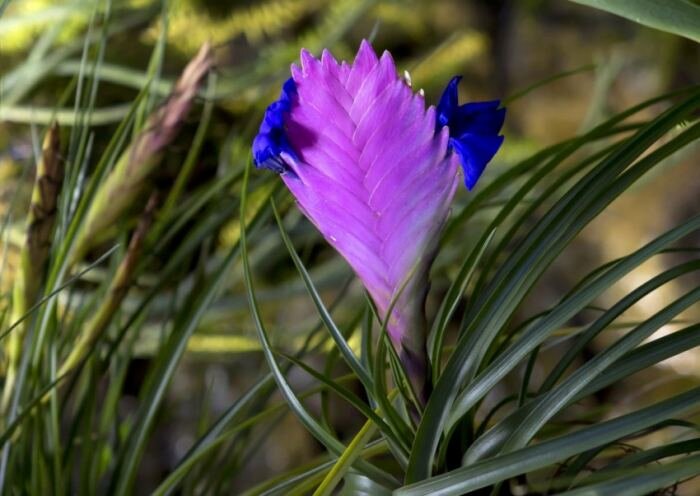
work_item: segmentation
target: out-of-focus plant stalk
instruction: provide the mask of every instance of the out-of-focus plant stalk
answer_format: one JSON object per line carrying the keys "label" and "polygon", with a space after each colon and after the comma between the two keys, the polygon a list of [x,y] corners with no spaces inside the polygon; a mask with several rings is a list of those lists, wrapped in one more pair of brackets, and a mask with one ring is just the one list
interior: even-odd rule
{"label": "out-of-focus plant stalk", "polygon": [[158,201],[158,193],[153,193],[149,199],[144,211],[133,234],[126,252],[112,279],[105,297],[95,314],[86,324],[77,341],[66,360],[61,366],[58,374],[59,378],[74,369],[86,355],[97,340],[108,326],[126,296],[133,281],[134,273],[142,251],[145,239],[152,224]]}
{"label": "out-of-focus plant stalk", "polygon": [[90,248],[106,238],[117,221],[137,204],[139,199],[148,187],[148,179],[160,162],[166,149],[176,138],[202,84],[214,61],[211,45],[205,44],[188,64],[165,103],[149,117],[143,129],[121,156],[110,173],[98,189],[86,215],[85,220],[79,232],[71,259],[73,263],[80,262]]}
{"label": "out-of-focus plant stalk", "polygon": [[[63,181],[64,174],[60,152],[60,138],[59,127],[55,122],[48,130],[42,146],[42,154],[38,163],[29,211],[26,223],[26,238],[20,253],[19,264],[14,281],[11,319],[13,323],[19,320],[38,300],[48,261],[56,217],[58,199]],[[18,325],[9,335],[6,348],[7,370],[2,400],[2,409],[4,410],[12,394],[24,333],[24,325]]]}

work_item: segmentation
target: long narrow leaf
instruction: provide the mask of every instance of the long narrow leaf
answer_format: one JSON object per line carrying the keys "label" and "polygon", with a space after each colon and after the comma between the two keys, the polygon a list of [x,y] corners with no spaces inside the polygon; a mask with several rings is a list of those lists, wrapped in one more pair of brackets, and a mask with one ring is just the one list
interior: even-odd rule
{"label": "long narrow leaf", "polygon": [[[297,417],[313,436],[335,455],[340,456],[346,448],[343,444],[330,434],[313,418],[300,401],[288,383],[275,359],[257,304],[252,281],[246,243],[246,224],[242,220],[240,232],[241,251],[244,273],[244,280],[246,284],[246,292],[257,333],[263,348],[263,353],[270,369],[274,376],[281,393]],[[368,463],[359,459],[354,466],[371,476],[391,486],[395,486],[396,482],[390,475]],[[246,219],[245,205],[250,164],[248,164],[244,177],[241,201],[241,219]]]}
{"label": "long narrow leaf", "polygon": [[578,3],[599,9],[624,17],[640,24],[688,38],[696,42],[700,42],[700,6],[688,0],[665,0],[661,2],[654,0],[619,1],[613,0],[571,0]]}
{"label": "long narrow leaf", "polygon": [[411,484],[398,489],[393,493],[397,496],[416,496],[428,494],[435,496],[444,496],[459,495],[500,482],[517,475],[539,469],[564,460],[572,456],[643,430],[671,417],[677,416],[696,408],[700,402],[700,388],[695,388],[682,394],[628,414],[539,444],[483,461],[471,466],[458,469],[422,482]]}

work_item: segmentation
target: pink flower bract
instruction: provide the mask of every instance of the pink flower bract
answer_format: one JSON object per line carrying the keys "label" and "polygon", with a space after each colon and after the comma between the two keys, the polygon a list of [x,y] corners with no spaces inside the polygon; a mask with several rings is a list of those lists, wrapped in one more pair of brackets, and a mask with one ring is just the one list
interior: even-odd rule
{"label": "pink flower bract", "polygon": [[[414,92],[407,82],[398,76],[394,61],[387,51],[379,59],[368,42],[363,41],[353,63],[339,63],[325,50],[319,60],[303,49],[300,67],[292,65],[292,78],[286,83],[279,101],[269,107],[253,148],[256,165],[277,171],[305,214],[329,243],[347,260],[366,288],[384,318],[393,299],[398,298],[388,321],[388,333],[398,350],[415,354],[421,353],[417,348],[424,347],[423,305],[428,285],[428,271],[455,192],[461,180],[459,143],[450,137],[450,119],[460,118],[460,133],[473,135],[470,122],[484,122],[482,113],[475,119],[473,106],[467,112],[456,104],[456,82],[451,83],[450,98],[444,97],[440,117],[446,122],[436,122],[436,108],[426,106],[423,96]],[[489,133],[496,137],[503,121],[503,111],[496,102],[483,110],[491,113]],[[480,153],[473,183],[503,141],[499,135],[497,145],[486,158]]]}

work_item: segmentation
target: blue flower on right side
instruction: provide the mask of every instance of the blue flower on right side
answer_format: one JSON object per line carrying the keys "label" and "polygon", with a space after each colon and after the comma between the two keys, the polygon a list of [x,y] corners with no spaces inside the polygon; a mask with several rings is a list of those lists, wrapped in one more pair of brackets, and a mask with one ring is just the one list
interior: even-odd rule
{"label": "blue flower on right side", "polygon": [[436,129],[448,126],[450,136],[449,145],[459,156],[464,172],[465,183],[469,191],[473,188],[487,165],[503,143],[504,137],[499,134],[505,119],[506,109],[500,106],[500,100],[481,102],[475,102],[459,105],[458,100],[458,86],[462,76],[455,76],[448,84],[444,91],[437,107]]}

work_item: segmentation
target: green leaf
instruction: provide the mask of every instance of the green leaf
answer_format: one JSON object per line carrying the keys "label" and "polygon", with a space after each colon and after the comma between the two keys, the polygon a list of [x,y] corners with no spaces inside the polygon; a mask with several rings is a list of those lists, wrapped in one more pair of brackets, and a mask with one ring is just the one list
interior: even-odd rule
{"label": "green leaf", "polygon": [[227,410],[207,432],[204,436],[199,439],[167,477],[152,494],[156,496],[162,496],[169,493],[193,465],[195,461],[200,460],[203,454],[223,441],[222,434],[226,426],[230,425],[235,422],[240,422],[248,412],[248,408],[262,395],[269,391],[274,383],[274,379],[270,373],[252,387]]}
{"label": "green leaf", "polygon": [[575,342],[566,352],[553,369],[548,374],[540,388],[540,392],[549,390],[559,380],[566,370],[573,362],[578,354],[604,329],[623,313],[642,298],[662,285],[690,271],[700,270],[700,261],[691,261],[664,272],[648,281],[627,295],[602,315],[577,338]]}
{"label": "green leaf", "polygon": [[303,264],[285,230],[281,219],[273,201],[272,208],[276,220],[284,243],[295,265],[301,276],[309,294],[311,297],[323,321],[330,333],[344,359],[350,368],[357,374],[358,378],[365,388],[367,392],[373,391],[373,383],[371,378],[364,366],[356,356],[345,339],[333,320],[316,289],[311,278]]}
{"label": "green leaf", "polygon": [[[273,418],[286,410],[287,402],[277,403],[261,411],[256,406],[260,405],[262,400],[266,400],[272,391],[270,385],[274,386],[275,382],[272,374],[268,374],[237,401],[221,416],[203,437],[199,439],[168,476],[153,492],[154,496],[159,495],[172,494],[178,482],[183,479],[196,463],[201,462],[215,449],[234,436]],[[298,394],[299,399],[308,398],[324,390],[325,386],[307,389]],[[337,379],[337,383],[346,382],[355,379],[350,374]],[[274,486],[273,482],[267,481],[263,487]],[[326,462],[330,464],[320,464],[326,468],[332,467],[332,462]],[[374,445],[372,453],[378,452]],[[294,470],[302,472],[307,469],[302,470],[298,468]],[[311,464],[317,469],[319,464]],[[258,494],[253,489],[251,494]]]}
{"label": "green leaf", "polygon": [[444,236],[444,241],[450,239],[458,232],[458,228],[465,222],[484,204],[490,200],[498,193],[505,189],[520,177],[544,168],[541,164],[549,163],[553,167],[587,144],[640,128],[639,124],[618,125],[629,117],[655,104],[669,100],[673,98],[691,93],[694,87],[690,87],[673,91],[666,94],[654,97],[632,107],[618,114],[584,134],[553,145],[538,152],[514,166],[509,168],[479,191],[471,198],[465,207],[448,221]]}
{"label": "green leaf", "polygon": [[632,453],[621,458],[621,459],[606,466],[602,471],[641,466],[669,457],[700,451],[700,438],[693,439],[671,443],[659,447]]}
{"label": "green leaf", "polygon": [[[288,403],[290,408],[308,431],[334,455],[339,456],[345,451],[346,447],[337,439],[328,433],[323,427],[306,409],[290,386],[275,359],[269,339],[263,323],[253,286],[251,271],[247,252],[246,231],[245,221],[242,219],[240,230],[241,256],[243,264],[244,278],[249,304],[255,327],[263,349],[263,353],[282,395]],[[359,470],[376,480],[394,486],[397,482],[388,474],[363,460],[359,460],[353,465]],[[245,219],[246,215],[245,211],[248,179],[250,166],[248,162],[243,181],[240,218]]]}
{"label": "green leaf", "polygon": [[[632,305],[662,285],[673,279],[700,268],[700,262],[692,261],[673,268],[653,278],[632,292],[599,317],[581,336],[581,343],[577,342],[571,349],[578,351],[595,336]],[[476,440],[470,447],[464,457],[463,463],[468,464],[472,463],[491,452],[512,433],[517,429],[521,429],[526,418],[532,414],[533,409],[540,408],[553,408],[552,398],[541,394],[537,399],[529,404],[526,408],[522,408],[512,414],[493,428],[484,436]],[[618,368],[622,362],[618,359],[612,366],[606,369],[606,374],[589,377],[587,381],[593,381],[597,378],[604,379],[603,383],[598,382],[595,390],[587,389],[587,395],[611,383],[610,379],[617,380],[625,376],[620,376],[619,369],[630,374],[640,369],[636,368]],[[568,378],[562,389],[572,394],[567,404],[584,395],[575,394],[578,390],[586,388],[584,384],[574,392],[574,387]],[[550,376],[559,377],[562,372],[561,361],[547,377],[545,385],[549,383]],[[667,356],[668,350],[663,341],[659,340],[659,353],[653,356]],[[590,370],[597,358],[577,370],[574,374],[581,374],[583,370]],[[567,354],[561,360],[568,364],[575,355]],[[542,386],[541,391],[548,391],[551,387]],[[619,264],[619,260],[615,265],[608,267],[608,271]],[[644,365],[648,366],[656,362],[649,363],[648,358]],[[688,344],[681,340],[683,346]],[[608,353],[612,349],[608,349],[604,353]],[[594,279],[587,278],[589,282]],[[640,366],[638,361],[635,366]]]}
{"label": "green leaf", "polygon": [[483,241],[473,248],[469,254],[464,260],[457,275],[451,284],[441,304],[434,321],[433,327],[428,336],[428,347],[432,361],[432,377],[438,377],[441,368],[440,364],[440,360],[443,349],[444,336],[447,330],[447,326],[451,318],[456,310],[460,300],[466,289],[484,253],[491,242],[495,233],[495,228],[485,235]]}
{"label": "green leaf", "polygon": [[0,105],[0,121],[22,124],[48,125],[55,121],[62,126],[80,126],[89,117],[91,126],[105,126],[119,122],[129,114],[131,104],[121,104],[105,107],[92,109],[88,111],[76,111],[72,109],[47,107],[8,105]]}
{"label": "green leaf", "polygon": [[535,82],[509,95],[502,100],[502,105],[506,106],[515,101],[542,87],[552,83],[571,76],[580,74],[585,72],[594,71],[597,67],[593,64],[587,64],[580,67],[563,71]]}
{"label": "green leaf", "polygon": [[239,246],[234,246],[212,275],[198,291],[193,291],[193,299],[190,304],[185,306],[176,319],[175,327],[146,381],[136,427],[122,451],[112,482],[114,494],[123,495],[130,493],[142,455],[157,413],[171,379],[184,352],[189,338],[196,328],[204,313],[215,297],[224,279],[231,269],[239,253]]}
{"label": "green leaf", "polygon": [[374,423],[376,427],[380,428],[382,433],[397,446],[401,447],[405,456],[408,451],[408,446],[394,434],[389,425],[375,412],[364,403],[349,389],[343,386],[331,378],[317,371],[300,360],[289,355],[283,354],[282,356],[303,370],[321,383],[326,385],[328,390],[334,392],[346,401],[356,409],[370,421]]}
{"label": "green leaf", "polygon": [[[573,461],[566,463],[566,468],[545,481],[547,488],[543,493],[548,494],[559,494],[564,490],[607,482],[619,477],[633,475],[638,468],[654,463],[669,457],[688,454],[698,451],[700,447],[700,440],[694,439],[667,444],[660,447],[647,450],[634,451],[630,454],[625,454],[609,463],[602,468],[591,472],[587,468],[594,464],[598,465],[606,462],[612,452],[621,450],[624,454],[635,448],[625,443],[612,443],[595,448],[578,456]],[[601,454],[600,462],[594,461]]]}
{"label": "green leaf", "polygon": [[[669,231],[611,268],[607,273],[591,281],[563,301],[540,322],[533,324],[522,337],[494,360],[464,391],[455,402],[455,407],[451,418],[453,423],[489,391],[505,374],[511,370],[532,350],[557,328],[582,309],[612,284],[641,264],[641,263],[679,239],[700,228],[700,216],[696,216],[677,228]],[[656,152],[662,152],[665,147],[674,144],[673,140],[657,150],[634,166],[643,170],[646,161],[652,161]],[[639,170],[631,168],[620,179],[621,183],[625,184],[628,177],[632,179]],[[689,136],[694,139],[700,132],[700,123],[687,131]],[[608,189],[613,189],[617,183],[613,183]],[[682,135],[675,139],[681,139]]]}
{"label": "green leaf", "polygon": [[388,398],[390,394],[386,381],[386,364],[388,349],[391,345],[382,333],[378,338],[374,358],[375,361],[373,366],[374,374],[373,382],[375,387],[373,396],[385,415],[387,416],[389,424],[405,439],[410,439],[411,434],[411,430],[407,422],[400,415],[392,403]]}
{"label": "green leaf", "polygon": [[[173,208],[179,200],[182,193],[191,176],[202,148],[209,126],[214,106],[213,100],[206,100],[196,133],[178,175],[163,204],[161,216],[165,217]],[[213,90],[216,86],[216,77],[215,73],[211,73],[208,79],[207,90]]]}
{"label": "green leaf", "polygon": [[458,396],[451,419],[451,424],[472,407],[509,371],[513,369],[529,352],[542,342],[544,338],[574,315],[615,282],[665,247],[690,233],[700,229],[700,214],[666,233],[617,264],[603,276],[593,280],[562,302],[540,322],[535,325],[519,340],[514,343],[492,363]]}
{"label": "green leaf", "polygon": [[628,1],[612,0],[571,0],[577,3],[609,12],[628,19],[634,22],[663,31],[685,37],[700,43],[700,6],[688,0],[632,0]]}
{"label": "green leaf", "polygon": [[541,427],[575,397],[577,393],[597,377],[604,373],[607,368],[669,321],[676,315],[700,300],[700,287],[686,294],[651,317],[582,366],[564,381],[542,397],[541,403],[531,411],[507,441],[503,449],[505,451],[516,449],[525,445],[532,439]]}
{"label": "green leaf", "polygon": [[66,289],[78,281],[84,276],[94,269],[111,256],[119,247],[119,245],[115,245],[97,258],[94,262],[92,262],[76,274],[67,279],[66,281],[51,292],[45,295],[34,304],[22,315],[18,319],[11,323],[9,327],[0,333],[0,342],[12,332],[18,326],[27,319],[40,307],[50,299]]}
{"label": "green leaf", "polygon": [[349,470],[353,462],[361,455],[361,451],[369,441],[376,431],[376,424],[369,419],[358,432],[354,438],[321,483],[313,494],[313,496],[330,496],[338,484]]}
{"label": "green leaf", "polygon": [[[418,430],[407,474],[407,481],[414,482],[429,476],[440,437],[450,415],[455,419],[465,412],[494,385],[494,380],[501,377],[515,366],[523,351],[525,355],[541,342],[538,338],[530,341],[528,350],[513,350],[509,359],[499,357],[500,363],[481,376],[481,381],[470,384],[470,398],[462,397],[458,414],[453,413],[454,402],[463,383],[476,373],[489,347],[534,283],[565,246],[583,227],[645,171],[674,150],[674,146],[682,146],[698,132],[698,128],[691,128],[682,135],[645,157],[611,184],[613,180],[655,141],[698,107],[700,94],[696,92],[643,127],[608,156],[564,195],[529,234],[499,270],[488,290],[480,300],[481,304],[465,330],[435,387]],[[558,310],[567,314],[559,325],[578,311],[589,302],[570,300],[572,307]],[[591,299],[606,288],[598,286]],[[647,258],[664,246],[654,248]],[[548,316],[550,324],[556,320]],[[700,218],[691,220],[696,223]]]}
{"label": "green leaf", "polygon": [[385,487],[381,486],[375,482],[359,473],[352,471],[345,476],[345,484],[340,492],[340,496],[391,496],[391,491]]}
{"label": "green leaf", "polygon": [[622,416],[535,445],[479,462],[471,466],[454,470],[442,475],[430,478],[424,481],[405,486],[394,491],[395,496],[420,496],[428,494],[435,496],[447,496],[464,494],[508,479],[517,475],[537,470],[562,461],[572,456],[630,435],[655,425],[665,420],[695,409],[700,403],[700,386],[674,397]]}
{"label": "green leaf", "polygon": [[[607,369],[572,399],[570,403],[577,401],[631,375],[700,345],[700,323],[675,332],[669,335],[646,344],[630,352]],[[541,396],[510,414],[490,429],[470,446],[464,457],[463,464],[468,465],[495,453],[511,433],[515,431],[531,410],[541,402]],[[511,398],[505,398],[504,403]]]}
{"label": "green leaf", "polygon": [[[316,485],[321,482],[330,469],[335,464],[337,460],[320,464],[314,464],[310,467],[303,467],[303,470],[296,469],[288,473],[291,477],[282,476],[278,478],[284,482],[274,484],[270,489],[263,492],[258,491],[246,492],[244,496],[260,495],[265,496],[307,496]],[[386,450],[385,443],[379,440],[370,442],[362,452],[363,456],[368,458],[379,454],[383,454]],[[350,468],[345,479],[358,477],[369,487],[381,488],[391,495],[390,491],[380,484]]]}
{"label": "green leaf", "polygon": [[700,455],[693,455],[671,463],[641,468],[629,474],[607,481],[582,487],[561,493],[560,496],[597,496],[601,495],[634,496],[650,494],[657,490],[670,487],[683,480],[697,476],[700,472]]}
{"label": "green leaf", "polygon": [[650,342],[632,351],[619,360],[591,383],[581,392],[581,397],[588,395],[633,374],[693,348],[700,346],[700,324],[696,324]]}

